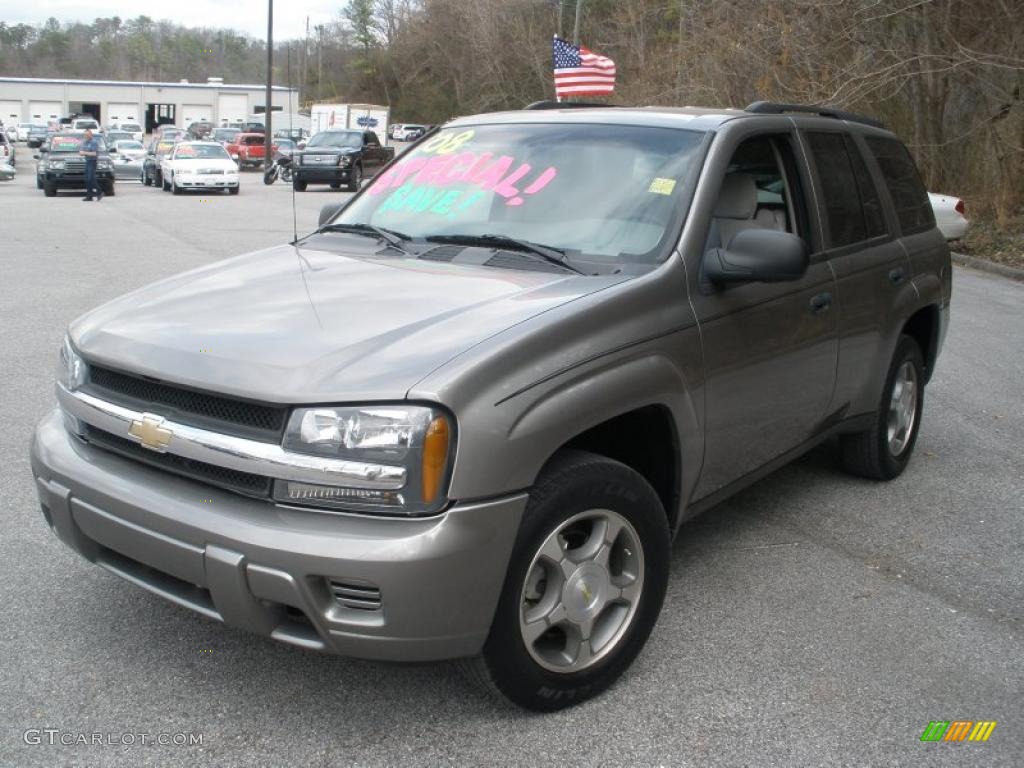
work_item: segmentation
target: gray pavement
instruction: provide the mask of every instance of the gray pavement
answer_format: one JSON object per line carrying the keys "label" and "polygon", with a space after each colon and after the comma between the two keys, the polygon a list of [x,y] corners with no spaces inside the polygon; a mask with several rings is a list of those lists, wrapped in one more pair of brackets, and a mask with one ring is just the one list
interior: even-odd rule
{"label": "gray pavement", "polygon": [[[163,601],[77,558],[50,533],[39,512],[27,460],[32,427],[52,406],[53,363],[67,322],[98,303],[162,276],[286,240],[293,230],[289,188],[246,173],[240,196],[173,196],[132,184],[119,184],[116,197],[85,205],[76,194],[48,200],[35,188],[27,153],[21,153],[21,177],[0,187],[0,393],[0,599],[0,766],[342,765],[1003,766],[1024,766],[1024,308],[1024,285],[964,270],[955,272],[952,329],[927,398],[917,453],[905,475],[888,485],[853,479],[837,470],[835,445],[824,446],[684,527],[674,548],[671,579],[663,614],[645,651],[613,690],[582,706],[554,715],[532,715],[480,696],[450,665],[386,665],[319,655],[232,630]],[[919,742],[929,720],[998,720],[988,744]],[[95,733],[136,744],[49,745],[25,743],[27,729],[58,729],[62,734]],[[320,205],[343,195],[318,188],[296,196],[299,231],[312,229]],[[147,745],[161,733],[201,734],[202,746]]]}

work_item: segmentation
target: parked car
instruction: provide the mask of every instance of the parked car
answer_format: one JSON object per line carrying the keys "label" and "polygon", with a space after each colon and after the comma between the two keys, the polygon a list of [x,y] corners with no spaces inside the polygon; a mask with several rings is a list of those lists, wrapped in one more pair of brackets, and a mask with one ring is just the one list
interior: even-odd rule
{"label": "parked car", "polygon": [[146,155],[146,149],[142,142],[131,139],[120,139],[113,143],[108,144],[116,179],[123,179],[140,180],[142,177],[143,167]]}
{"label": "parked car", "polygon": [[14,179],[16,174],[16,170],[15,167],[5,162],[0,162],[0,181],[10,181]]}
{"label": "parked car", "polygon": [[80,117],[72,120],[71,125],[71,130],[75,132],[89,130],[99,133],[101,129],[99,124],[94,118],[88,117]]}
{"label": "parked car", "polygon": [[239,178],[238,167],[221,144],[214,142],[178,142],[161,162],[162,187],[164,191],[170,191],[177,195],[189,190],[225,190],[235,196],[239,191]]}
{"label": "parked car", "polygon": [[142,142],[144,138],[144,131],[142,126],[138,123],[125,121],[127,122],[117,122],[108,127],[109,129],[130,134],[130,138]]}
{"label": "parked car", "polygon": [[153,133],[154,138],[165,140],[187,140],[187,130],[171,125],[163,125],[158,127]]}
{"label": "parked car", "polygon": [[33,125],[29,130],[26,139],[28,148],[38,148],[52,133],[47,126]]}
{"label": "parked car", "polygon": [[107,143],[111,147],[116,143],[123,140],[136,140],[133,133],[114,129],[116,130],[108,130],[103,133],[103,136]]}
{"label": "parked car", "polygon": [[15,142],[9,138],[4,131],[0,131],[0,163],[5,163],[16,167],[16,149]]}
{"label": "parked car", "polygon": [[280,138],[289,139],[296,143],[307,140],[309,137],[309,130],[302,128],[289,128],[276,130],[274,134],[275,139]]}
{"label": "parked car", "polygon": [[161,168],[161,164],[165,156],[170,153],[176,143],[173,139],[154,138],[147,148],[147,152],[143,162],[140,179],[145,186],[163,187],[163,182]]}
{"label": "parked car", "polygon": [[948,329],[952,276],[949,249],[937,227],[911,155],[897,137],[874,120],[831,110],[759,102],[741,110],[535,106],[529,113],[503,112],[460,118],[400,157],[349,202],[325,208],[317,232],[288,245],[214,263],[116,299],[71,323],[62,346],[58,404],[36,429],[30,459],[44,520],[67,546],[134,584],[205,616],[301,647],[379,659],[418,661],[464,657],[474,680],[525,707],[551,711],[584,701],[610,686],[640,653],[660,613],[669,581],[672,539],[684,523],[818,444],[837,437],[842,464],[855,475],[884,481],[901,475],[912,457],[927,387]]}
{"label": "parked car", "polygon": [[948,241],[963,239],[967,234],[969,222],[965,215],[965,205],[963,200],[957,197],[933,193],[929,193],[929,198],[938,228]]}
{"label": "parked car", "polygon": [[419,124],[403,124],[400,129],[395,132],[394,139],[401,141],[412,141],[421,137],[426,132],[426,126]]}
{"label": "parked car", "polygon": [[17,126],[13,124],[6,126],[0,121],[0,130],[7,138],[12,143],[17,141]]}
{"label": "parked car", "polygon": [[31,122],[20,122],[15,125],[15,140],[24,142],[28,140],[29,133],[34,124]]}
{"label": "parked car", "polygon": [[371,131],[347,130],[327,130],[315,134],[309,141],[304,149],[293,153],[293,186],[296,191],[306,191],[308,184],[328,184],[336,190],[345,184],[351,192],[358,190],[362,179],[373,176],[395,157],[395,148],[382,146],[376,134]]}
{"label": "parked car", "polygon": [[265,133],[241,132],[225,147],[231,158],[237,162],[240,168],[253,167],[260,167],[264,164],[265,152]]}
{"label": "parked car", "polygon": [[[84,134],[74,130],[60,132],[49,138],[46,144],[37,155],[37,186],[41,185],[46,197],[55,197],[60,189],[85,190],[85,169],[86,159],[79,154]],[[97,184],[105,196],[113,196],[115,192],[115,179],[113,165],[106,144],[101,136],[96,136],[99,146],[97,161]]]}
{"label": "parked car", "polygon": [[224,146],[229,145],[242,131],[238,128],[222,127],[214,130],[212,133],[211,139],[220,143]]}
{"label": "parked car", "polygon": [[398,123],[392,123],[388,129],[388,138],[393,139],[397,139],[397,134],[404,126],[404,124]]}
{"label": "parked car", "polygon": [[204,121],[198,121],[190,124],[187,130],[189,140],[206,140],[210,135],[214,129],[213,123]]}

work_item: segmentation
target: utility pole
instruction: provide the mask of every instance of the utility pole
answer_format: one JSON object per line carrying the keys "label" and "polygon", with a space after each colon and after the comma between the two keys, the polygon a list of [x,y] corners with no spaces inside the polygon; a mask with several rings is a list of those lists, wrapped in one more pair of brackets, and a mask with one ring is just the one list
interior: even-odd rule
{"label": "utility pole", "polygon": [[303,103],[303,96],[307,96],[308,101],[308,95],[306,91],[308,84],[308,65],[309,43],[309,18],[307,15],[306,20],[304,46],[302,64],[302,79],[300,85],[300,96],[299,100],[300,108]]}
{"label": "utility pole", "polygon": [[271,161],[272,131],[272,91],[273,69],[273,0],[268,0],[267,56],[267,67],[265,101],[265,137],[264,146],[265,150],[264,167],[269,167]]}
{"label": "utility pole", "polygon": [[563,32],[564,4],[565,0],[558,0],[558,11],[557,34],[561,39]]}
{"label": "utility pole", "polygon": [[573,33],[573,43],[578,46],[580,39],[580,28],[582,12],[583,0],[576,0],[576,5],[574,26]]}
{"label": "utility pole", "polygon": [[322,57],[323,47],[324,29],[323,25],[317,25],[318,37],[318,63],[317,86],[317,94],[318,98],[322,98]]}

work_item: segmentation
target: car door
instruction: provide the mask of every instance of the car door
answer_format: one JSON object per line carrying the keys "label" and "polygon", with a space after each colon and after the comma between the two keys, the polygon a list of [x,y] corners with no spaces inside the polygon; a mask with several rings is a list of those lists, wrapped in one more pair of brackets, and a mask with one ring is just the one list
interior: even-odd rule
{"label": "car door", "polygon": [[833,305],[835,286],[830,264],[817,253],[821,234],[813,222],[813,203],[807,170],[800,154],[795,130],[790,127],[768,132],[739,127],[717,138],[709,158],[699,196],[713,196],[703,207],[710,212],[704,249],[728,246],[735,232],[745,229],[778,229],[801,236],[811,252],[809,267],[802,278],[787,282],[750,282],[720,286],[710,285],[701,275],[702,252],[690,259],[691,300],[700,329],[703,350],[705,446],[703,468],[692,500],[699,500],[749,476],[763,466],[805,444],[823,427],[833,393],[838,346],[838,321]]}
{"label": "car door", "polygon": [[907,254],[894,235],[895,225],[882,202],[879,185],[865,160],[862,147],[855,134],[822,123],[820,127],[801,129],[800,136],[813,170],[821,204],[823,238],[827,249],[823,255],[829,259],[837,280],[837,309],[842,321],[837,372],[837,385],[832,407],[849,417],[871,412],[876,408],[895,341],[892,330],[907,315],[897,299],[902,295],[911,301],[910,266]]}
{"label": "car door", "polygon": [[364,153],[364,173],[368,176],[374,175],[380,169],[383,164],[383,151],[379,140],[376,134],[372,131],[365,131],[363,135]]}

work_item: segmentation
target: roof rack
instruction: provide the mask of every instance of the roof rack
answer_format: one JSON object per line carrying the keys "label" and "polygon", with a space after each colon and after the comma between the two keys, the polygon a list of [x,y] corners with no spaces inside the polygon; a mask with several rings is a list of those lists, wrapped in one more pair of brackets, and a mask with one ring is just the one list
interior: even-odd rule
{"label": "roof rack", "polygon": [[577,108],[605,108],[616,107],[619,105],[602,103],[586,102],[561,102],[549,100],[543,100],[531,103],[523,108],[525,110],[541,110],[554,109]]}
{"label": "roof rack", "polygon": [[874,118],[851,113],[825,106],[811,105],[804,105],[763,101],[757,101],[748,105],[744,111],[759,114],[782,114],[790,112],[812,114],[842,120],[859,123],[879,128],[887,128],[882,122]]}

